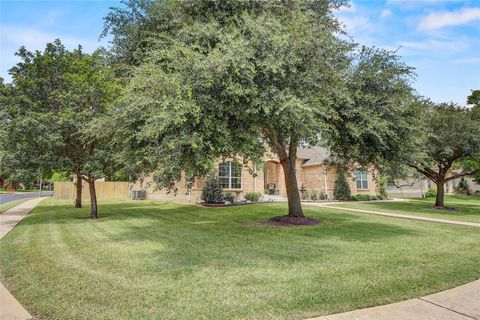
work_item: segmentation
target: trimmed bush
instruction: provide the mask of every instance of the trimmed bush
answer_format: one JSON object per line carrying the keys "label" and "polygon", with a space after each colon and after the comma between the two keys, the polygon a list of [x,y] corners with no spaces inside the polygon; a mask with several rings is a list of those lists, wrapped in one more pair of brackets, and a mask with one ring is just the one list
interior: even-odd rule
{"label": "trimmed bush", "polygon": [[225,193],[224,198],[224,200],[230,202],[230,203],[234,203],[235,197],[236,196],[232,193]]}
{"label": "trimmed bush", "polygon": [[316,201],[319,200],[319,196],[317,192],[313,191],[310,194],[310,200]]}
{"label": "trimmed bush", "polygon": [[466,181],[465,177],[461,177],[461,178],[456,188],[455,189],[456,192],[461,194],[470,195],[471,195],[469,188],[468,182]]}
{"label": "trimmed bush", "polygon": [[321,192],[319,194],[319,200],[325,200],[327,199],[327,195],[325,193]]}
{"label": "trimmed bush", "polygon": [[428,190],[425,195],[425,198],[435,198],[437,193],[436,189],[431,188],[429,189]]}
{"label": "trimmed bush", "polygon": [[303,191],[305,192],[301,193],[301,199],[304,200],[309,200],[310,198],[310,193],[307,191]]}
{"label": "trimmed bush", "polygon": [[337,178],[335,182],[334,194],[334,198],[337,200],[350,200],[351,196],[351,191],[349,186],[346,180],[344,171],[339,169],[338,173]]}
{"label": "trimmed bush", "polygon": [[385,198],[381,195],[377,195],[361,194],[356,194],[358,195],[352,196],[352,200],[357,201],[369,201],[378,200],[382,200]]}
{"label": "trimmed bush", "polygon": [[212,204],[217,204],[222,203],[224,202],[224,198],[223,189],[219,183],[218,178],[215,176],[209,176],[205,182],[205,183],[202,189],[201,199],[207,203]]}
{"label": "trimmed bush", "polygon": [[245,194],[245,199],[249,201],[255,202],[259,201],[260,197],[261,197],[261,193],[257,192],[250,192]]}

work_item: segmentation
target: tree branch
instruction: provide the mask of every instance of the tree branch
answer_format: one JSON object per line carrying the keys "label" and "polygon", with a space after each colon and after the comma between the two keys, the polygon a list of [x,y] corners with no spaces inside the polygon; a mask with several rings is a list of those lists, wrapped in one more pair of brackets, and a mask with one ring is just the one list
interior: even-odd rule
{"label": "tree branch", "polygon": [[415,169],[416,170],[420,173],[424,175],[431,180],[436,183],[438,182],[439,178],[439,174],[429,168],[423,168],[423,169],[413,164],[409,163],[407,163],[408,166]]}
{"label": "tree branch", "polygon": [[480,173],[480,169],[477,169],[473,170],[465,172],[455,174],[445,179],[445,182],[447,182],[461,177],[473,175],[477,173]]}

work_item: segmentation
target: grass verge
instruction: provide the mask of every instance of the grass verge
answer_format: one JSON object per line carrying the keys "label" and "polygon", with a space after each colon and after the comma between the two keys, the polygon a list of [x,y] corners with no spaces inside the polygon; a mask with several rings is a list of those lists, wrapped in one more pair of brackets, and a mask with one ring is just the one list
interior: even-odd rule
{"label": "grass verge", "polygon": [[1,214],[14,207],[26,201],[31,200],[31,198],[24,198],[22,199],[21,199],[9,202],[5,204],[0,205],[0,214]]}

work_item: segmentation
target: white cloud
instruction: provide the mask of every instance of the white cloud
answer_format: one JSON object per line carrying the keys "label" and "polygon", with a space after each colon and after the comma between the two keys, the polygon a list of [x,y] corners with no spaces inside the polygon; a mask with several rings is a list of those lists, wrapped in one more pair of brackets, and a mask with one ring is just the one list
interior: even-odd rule
{"label": "white cloud", "polygon": [[351,13],[356,12],[357,7],[356,9],[355,3],[351,2],[350,2],[348,6],[342,6],[338,11],[338,13],[347,13],[345,12]]}
{"label": "white cloud", "polygon": [[469,48],[469,44],[467,39],[447,39],[443,40],[429,39],[422,41],[404,41],[399,43],[400,46],[409,49],[413,49],[418,52],[419,51],[428,51],[434,53],[440,53],[463,52]]}
{"label": "white cloud", "polygon": [[480,57],[466,57],[468,58],[463,58],[454,60],[454,63],[461,64],[480,64]]}
{"label": "white cloud", "polygon": [[386,18],[392,16],[393,13],[392,12],[390,9],[383,9],[381,12],[380,17],[382,18]]}
{"label": "white cloud", "polygon": [[[448,1],[446,0],[387,0],[386,5],[389,6],[396,6],[402,9],[408,10],[413,9],[417,9],[421,7],[432,5],[438,5],[443,4]],[[451,1],[455,1],[453,0],[448,0]],[[460,1],[462,0],[457,0]]]}
{"label": "white cloud", "polygon": [[450,11],[436,12],[429,14],[423,18],[420,22],[419,27],[420,30],[433,30],[440,29],[445,27],[452,26],[462,25],[476,20],[480,21],[480,8],[465,8],[454,11]]}
{"label": "white cloud", "polygon": [[20,46],[24,46],[29,50],[34,50],[43,49],[48,42],[53,42],[56,38],[60,38],[62,42],[66,47],[73,48],[81,44],[84,49],[88,52],[95,50],[100,45],[98,42],[56,33],[45,32],[37,29],[2,25],[0,28],[0,32],[2,40],[2,47],[15,47],[17,50]]}
{"label": "white cloud", "polygon": [[91,53],[100,46],[109,44],[105,39],[100,42],[98,42],[92,39],[86,39],[65,34],[54,31],[49,32],[40,30],[39,28],[27,27],[21,27],[17,26],[0,24],[0,77],[5,78],[6,82],[10,82],[11,78],[7,71],[9,69],[17,63],[20,62],[20,58],[15,56],[15,52],[22,46],[25,46],[27,50],[31,51],[40,50],[44,50],[47,43],[52,42],[57,38],[61,38],[60,39],[67,49],[71,50],[78,47],[79,44],[83,46],[84,52]]}
{"label": "white cloud", "polygon": [[345,25],[347,32],[354,35],[360,32],[369,30],[371,28],[371,24],[369,19],[367,17],[363,16],[353,16],[349,17],[343,16],[341,18],[340,16],[340,21]]}

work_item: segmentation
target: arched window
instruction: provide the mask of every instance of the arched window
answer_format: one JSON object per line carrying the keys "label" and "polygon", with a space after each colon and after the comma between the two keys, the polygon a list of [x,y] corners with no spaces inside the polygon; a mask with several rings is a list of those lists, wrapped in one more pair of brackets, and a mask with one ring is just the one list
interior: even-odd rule
{"label": "arched window", "polygon": [[356,170],[356,179],[357,189],[368,189],[368,177],[367,170],[361,168]]}
{"label": "arched window", "polygon": [[241,189],[241,176],[242,168],[240,164],[236,162],[231,161],[227,161],[219,164],[219,182],[223,189]]}

